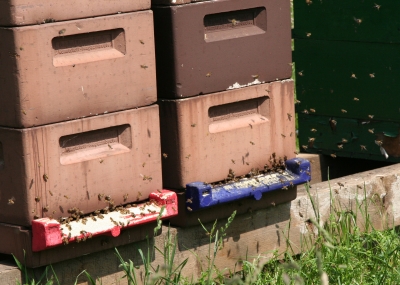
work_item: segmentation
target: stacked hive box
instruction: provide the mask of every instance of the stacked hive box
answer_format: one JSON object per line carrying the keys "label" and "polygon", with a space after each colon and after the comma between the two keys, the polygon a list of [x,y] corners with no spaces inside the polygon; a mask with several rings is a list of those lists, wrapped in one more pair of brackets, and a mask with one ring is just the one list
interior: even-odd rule
{"label": "stacked hive box", "polygon": [[[205,221],[228,215],[244,203],[243,209],[264,207],[293,199],[296,195],[296,190],[289,178],[273,174],[265,184],[259,181],[265,172],[270,172],[273,163],[284,165],[283,158],[292,159],[295,155],[295,140],[293,100],[293,82],[285,79],[291,78],[291,64],[290,6],[289,1],[235,0],[205,1],[196,3],[188,1],[160,1],[153,1],[155,28],[158,94],[160,107],[163,162],[163,184],[167,189],[181,190],[186,188],[186,196],[180,193],[180,216],[172,220],[173,224],[183,226],[198,223],[198,217]],[[234,202],[239,198],[252,196],[263,201],[257,204],[253,202]],[[214,207],[214,211],[193,211],[222,202],[231,202],[221,207]],[[288,191],[283,193],[272,192],[274,183]],[[208,183],[226,183],[227,178],[230,184],[218,188],[218,184],[211,187]],[[235,191],[226,189],[235,185],[242,183]],[[268,193],[261,198],[260,188]],[[212,199],[224,192],[224,198]]]}
{"label": "stacked hive box", "polygon": [[[0,252],[13,253],[23,260],[22,249],[28,252],[26,260],[28,266],[34,267],[144,238],[151,227],[138,229],[132,239],[132,231],[122,239],[105,242],[95,238],[85,246],[74,245],[61,256],[57,250],[37,251],[74,241],[78,242],[87,238],[110,231],[111,235],[118,236],[121,227],[128,227],[155,219],[162,204],[169,200],[165,215],[173,215],[176,210],[173,206],[175,194],[162,190],[160,136],[156,92],[153,17],[149,1],[134,1],[122,0],[117,3],[102,0],[94,5],[88,0],[67,2],[35,0],[29,6],[18,0],[0,2],[0,60],[0,234],[8,242],[0,245]],[[144,200],[150,198],[157,201],[136,209],[121,208],[120,212],[111,211],[120,205]],[[84,216],[100,209],[104,209],[96,215]],[[66,221],[61,217],[70,217],[76,221]],[[71,224],[60,225],[56,220]]]}

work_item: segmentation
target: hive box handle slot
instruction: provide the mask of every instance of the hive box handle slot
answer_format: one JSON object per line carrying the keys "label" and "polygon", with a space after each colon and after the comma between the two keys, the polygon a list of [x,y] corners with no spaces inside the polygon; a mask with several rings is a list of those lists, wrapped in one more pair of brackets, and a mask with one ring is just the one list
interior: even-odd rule
{"label": "hive box handle slot", "polygon": [[131,127],[128,125],[117,126],[103,129],[80,133],[64,136],[59,139],[60,154],[60,160],[61,164],[66,165],[96,159],[102,158],[113,155],[129,152],[132,147]]}
{"label": "hive box handle slot", "polygon": [[121,29],[116,29],[89,33],[55,37],[52,39],[53,57],[53,64],[55,67],[66,66],[97,61],[123,57],[126,52],[126,43],[124,30],[120,28]]}
{"label": "hive box handle slot", "polygon": [[209,121],[209,133],[216,133],[245,127],[249,127],[253,128],[254,126],[268,122],[269,114],[269,97],[265,96],[260,98],[251,99],[237,102],[210,107],[208,111]]}
{"label": "hive box handle slot", "polygon": [[243,37],[256,35],[265,33],[267,29],[267,15],[265,7],[258,7],[249,9],[226,12],[206,15],[204,18],[204,38],[206,42],[211,42],[224,40]]}

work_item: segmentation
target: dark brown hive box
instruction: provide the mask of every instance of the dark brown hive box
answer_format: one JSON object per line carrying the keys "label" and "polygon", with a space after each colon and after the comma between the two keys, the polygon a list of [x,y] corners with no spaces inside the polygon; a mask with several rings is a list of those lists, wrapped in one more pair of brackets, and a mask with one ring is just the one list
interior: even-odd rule
{"label": "dark brown hive box", "polygon": [[40,24],[57,21],[62,21],[75,19],[114,14],[121,12],[129,12],[148,9],[150,8],[150,0],[120,0],[116,1],[104,0],[90,1],[92,0],[70,0],[66,1],[62,0],[0,0],[0,26],[20,26],[25,25]]}
{"label": "dark brown hive box", "polygon": [[217,1],[208,1],[175,6],[153,6],[155,26],[156,54],[157,62],[157,81],[159,93],[159,98],[181,98],[227,90],[231,86],[237,83],[244,85],[255,81],[268,82],[291,77],[291,34],[290,5],[289,1],[273,0],[221,0]]}
{"label": "dark brown hive box", "polygon": [[149,105],[156,101],[155,55],[153,32],[153,16],[151,10],[132,13],[23,27],[0,29],[0,126],[20,128],[36,126],[137,107]]}
{"label": "dark brown hive box", "polygon": [[159,132],[158,105],[132,110],[27,129],[18,129],[0,128],[0,223],[5,223],[23,226],[30,226],[34,216],[59,218],[69,216],[68,209],[76,207],[86,214],[107,206],[104,200],[99,201],[98,194],[110,195],[115,205],[147,199],[150,193],[162,188],[160,140]]}
{"label": "dark brown hive box", "polygon": [[177,100],[160,100],[160,110],[161,140],[163,156],[163,186],[169,189],[180,189],[185,188],[187,183],[198,181],[210,183],[225,180],[231,168],[238,176],[246,174],[253,168],[263,169],[264,165],[269,162],[271,154],[275,152],[277,156],[282,157],[286,155],[288,159],[295,157],[295,122],[294,115],[293,80],[285,80],[206,95]]}

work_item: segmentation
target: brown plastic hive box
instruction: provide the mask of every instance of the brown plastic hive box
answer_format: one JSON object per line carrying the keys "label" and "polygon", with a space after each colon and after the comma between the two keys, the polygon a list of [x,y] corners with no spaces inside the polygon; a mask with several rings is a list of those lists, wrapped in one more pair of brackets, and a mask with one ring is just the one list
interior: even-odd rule
{"label": "brown plastic hive box", "polygon": [[253,168],[263,169],[264,165],[269,162],[271,154],[275,152],[277,157],[286,155],[288,159],[295,157],[295,127],[293,95],[293,80],[286,80],[267,84],[263,84],[212,94],[177,100],[160,100],[161,141],[163,156],[163,186],[172,189],[180,189],[185,188],[186,184],[197,181],[210,183],[225,180],[231,168],[237,176],[246,174]]}
{"label": "brown plastic hive box", "polygon": [[74,119],[92,115],[149,105],[156,101],[155,61],[153,31],[153,19],[151,10],[132,13],[32,26],[0,29],[0,125],[10,127],[29,127]]}
{"label": "brown plastic hive box", "polygon": [[221,0],[217,1],[208,1],[175,6],[153,6],[155,26],[156,56],[157,60],[157,81],[159,93],[159,98],[181,98],[227,90],[236,83],[243,85],[256,81],[266,82],[291,78],[291,34],[290,5],[289,1],[273,0]]}
{"label": "brown plastic hive box", "polygon": [[116,205],[149,198],[149,193],[162,188],[160,140],[159,131],[158,105],[132,110],[27,129],[18,129],[0,128],[0,222],[25,226],[30,226],[34,216],[59,218],[69,216],[68,210],[75,207],[86,213],[107,207],[107,203],[98,199],[98,194],[110,195]]}
{"label": "brown plastic hive box", "polygon": [[[150,238],[154,236],[154,229],[157,223],[149,223],[123,230],[117,238],[110,235],[99,236],[88,239],[84,242],[76,243],[71,243],[66,246],[60,246],[37,252],[32,252],[32,231],[28,228],[19,226],[0,223],[0,234],[2,238],[0,245],[0,253],[12,254],[23,264],[30,268],[34,268],[51,264],[70,259],[116,247]],[[161,229],[156,234],[161,234]]]}
{"label": "brown plastic hive box", "polygon": [[150,8],[150,0],[120,0],[116,1],[104,0],[99,0],[94,2],[89,0],[71,0],[67,1],[59,0],[2,0],[0,3],[0,26],[16,26],[38,24],[82,18],[114,14],[124,12],[129,12],[148,9]]}
{"label": "brown plastic hive box", "polygon": [[191,3],[198,2],[207,1],[211,1],[209,0],[153,0],[151,1],[153,5],[179,5]]}

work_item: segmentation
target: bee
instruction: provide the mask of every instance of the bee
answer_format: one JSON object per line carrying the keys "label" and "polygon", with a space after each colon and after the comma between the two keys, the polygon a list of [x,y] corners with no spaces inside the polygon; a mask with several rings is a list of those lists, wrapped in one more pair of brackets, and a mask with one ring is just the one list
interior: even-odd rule
{"label": "bee", "polygon": [[14,197],[10,197],[12,198],[8,199],[8,205],[14,205],[16,199]]}
{"label": "bee", "polygon": [[187,206],[187,210],[191,212],[193,211],[192,208],[188,207]]}
{"label": "bee", "polygon": [[148,67],[148,66],[143,64],[139,66],[142,68],[145,69],[149,68]]}
{"label": "bee", "polygon": [[104,194],[98,194],[98,200],[101,201],[102,201],[102,200],[104,196]]}
{"label": "bee", "polygon": [[330,156],[333,158],[336,158],[337,157],[336,154],[332,153]]}
{"label": "bee", "polygon": [[232,23],[233,26],[235,26],[239,24],[241,22],[235,19],[228,19],[229,22]]}
{"label": "bee", "polygon": [[79,243],[83,240],[79,237],[76,237],[76,242]]}
{"label": "bee", "polygon": [[307,114],[309,114],[309,111],[306,109],[305,108],[302,112],[302,113]]}
{"label": "bee", "polygon": [[68,238],[66,237],[64,237],[63,236],[62,241],[64,245],[68,245],[69,243]]}
{"label": "bee", "polygon": [[34,218],[33,216],[34,220],[39,219],[39,216],[35,215],[34,214]]}
{"label": "bee", "polygon": [[292,181],[289,182],[290,186],[291,187],[295,186],[294,185]]}
{"label": "bee", "polygon": [[157,192],[161,193],[163,192],[159,189],[157,189]]}
{"label": "bee", "polygon": [[360,145],[361,149],[362,152],[364,150],[367,151],[367,149],[365,145]]}
{"label": "bee", "polygon": [[296,160],[296,162],[295,160],[296,164],[300,166],[301,165],[301,161]]}
{"label": "bee", "polygon": [[26,112],[23,110],[20,111],[25,115],[26,115]]}
{"label": "bee", "polygon": [[302,219],[304,217],[302,213],[300,212],[299,211],[299,215]]}
{"label": "bee", "polygon": [[342,143],[347,143],[349,141],[347,139],[343,138],[342,139]]}
{"label": "bee", "polygon": [[344,187],[344,184],[340,182],[337,182],[337,183],[340,187]]}
{"label": "bee", "polygon": [[136,215],[133,213],[131,213],[132,218],[136,218]]}
{"label": "bee", "polygon": [[86,218],[82,218],[82,224],[86,225],[87,221],[87,219]]}
{"label": "bee", "polygon": [[40,202],[40,200],[41,198],[37,196],[36,195],[35,200],[36,202]]}
{"label": "bee", "polygon": [[358,101],[360,100],[356,97],[354,97],[353,99],[354,101]]}
{"label": "bee", "polygon": [[256,144],[252,141],[250,141],[250,144],[254,145]]}
{"label": "bee", "polygon": [[313,128],[309,131],[313,132],[317,132],[318,131],[314,128]]}
{"label": "bee", "polygon": [[308,109],[311,111],[309,112],[315,113],[316,111],[316,110],[312,108]]}
{"label": "bee", "polygon": [[334,192],[337,194],[339,194],[339,190],[338,189],[334,189]]}
{"label": "bee", "polygon": [[48,212],[49,211],[49,207],[47,204],[46,206],[42,208],[43,212]]}
{"label": "bee", "polygon": [[253,79],[257,79],[259,76],[260,75],[251,75]]}
{"label": "bee", "polygon": [[192,156],[189,154],[186,156],[184,157],[187,159],[188,159]]}
{"label": "bee", "polygon": [[283,186],[282,189],[283,190],[288,190],[288,187],[287,186]]}
{"label": "bee", "polygon": [[231,161],[234,165],[235,164],[235,160],[231,159]]}
{"label": "bee", "polygon": [[347,113],[347,110],[343,109],[341,109],[342,114],[343,113]]}
{"label": "bee", "polygon": [[110,145],[112,144],[108,144],[109,149],[113,149],[114,148]]}
{"label": "bee", "polygon": [[376,140],[375,142],[378,146],[382,146],[383,142],[379,140]]}
{"label": "bee", "polygon": [[358,24],[361,24],[362,23],[362,19],[353,17],[354,21]]}
{"label": "bee", "polygon": [[98,214],[98,216],[100,219],[104,219],[104,216],[102,214]]}
{"label": "bee", "polygon": [[49,189],[49,193],[52,197],[53,195],[52,191],[50,191]]}
{"label": "bee", "polygon": [[295,153],[293,154],[298,155],[298,152],[296,151],[293,152]]}
{"label": "bee", "polygon": [[286,136],[287,135],[281,134],[281,135],[284,139]]}
{"label": "bee", "polygon": [[72,232],[69,232],[68,237],[68,239],[71,239],[72,234],[70,233]]}
{"label": "bee", "polygon": [[94,221],[97,221],[96,217],[92,216],[91,215],[91,219]]}
{"label": "bee", "polygon": [[374,129],[368,129],[368,131],[372,134],[374,134]]}
{"label": "bee", "polygon": [[292,114],[288,113],[287,114],[289,121],[291,120],[292,116]]}
{"label": "bee", "polygon": [[293,66],[295,64],[292,62],[287,64],[290,66]]}
{"label": "bee", "polygon": [[252,124],[249,123],[250,128],[252,129],[253,128]]}
{"label": "bee", "polygon": [[127,193],[123,195],[123,199],[125,203],[126,202],[128,198],[128,193]]}
{"label": "bee", "polygon": [[271,202],[271,205],[274,206],[276,205],[275,202]]}
{"label": "bee", "polygon": [[110,195],[106,195],[105,198],[106,201],[111,201],[111,196]]}
{"label": "bee", "polygon": [[66,30],[67,29],[63,29],[59,31],[59,35],[61,35],[65,34]]}
{"label": "bee", "polygon": [[358,185],[357,186],[358,189],[362,189],[362,186]]}
{"label": "bee", "polygon": [[168,156],[168,154],[164,153],[163,152],[163,157],[166,159]]}
{"label": "bee", "polygon": [[375,74],[374,73],[370,73],[372,74],[369,74],[370,78],[375,78]]}
{"label": "bee", "polygon": [[291,132],[290,135],[291,138],[293,136],[293,132]]}
{"label": "bee", "polygon": [[99,162],[102,163],[105,161],[102,159],[100,159]]}
{"label": "bee", "polygon": [[373,119],[374,117],[374,115],[368,115],[368,118]]}
{"label": "bee", "polygon": [[304,70],[300,71],[299,70],[298,75],[303,76],[304,74],[303,75],[303,71]]}
{"label": "bee", "polygon": [[119,224],[122,228],[123,227],[126,225],[124,223],[120,221]]}
{"label": "bee", "polygon": [[306,36],[309,37],[311,36],[311,33],[306,33]]}
{"label": "bee", "polygon": [[381,5],[376,4],[375,2],[373,8],[377,9],[378,11],[380,9]]}
{"label": "bee", "polygon": [[196,124],[194,123],[190,125],[192,126],[190,127],[196,127]]}
{"label": "bee", "polygon": [[300,104],[302,102],[296,99],[295,102],[295,104]]}
{"label": "bee", "polygon": [[43,178],[45,182],[47,182],[49,178],[47,174],[43,174]]}
{"label": "bee", "polygon": [[139,40],[140,43],[144,45],[145,44],[143,40]]}
{"label": "bee", "polygon": [[330,117],[329,122],[330,126],[333,132],[334,131],[336,130],[337,121],[331,118]]}
{"label": "bee", "polygon": [[315,138],[309,138],[308,142],[310,142],[310,143],[315,141]]}
{"label": "bee", "polygon": [[351,75],[351,78],[356,79],[358,78],[356,76],[353,72]]}
{"label": "bee", "polygon": [[343,144],[339,144],[336,146],[340,149],[343,149]]}
{"label": "bee", "polygon": [[206,75],[206,77],[211,77],[211,72],[208,72]]}
{"label": "bee", "polygon": [[72,231],[72,227],[69,223],[67,226],[67,227],[69,231]]}
{"label": "bee", "polygon": [[187,198],[186,203],[193,203],[192,198],[188,199]]}
{"label": "bee", "polygon": [[302,148],[305,150],[307,150],[308,146],[304,145],[302,145]]}
{"label": "bee", "polygon": [[65,195],[63,196],[67,199],[69,199],[69,196]]}

